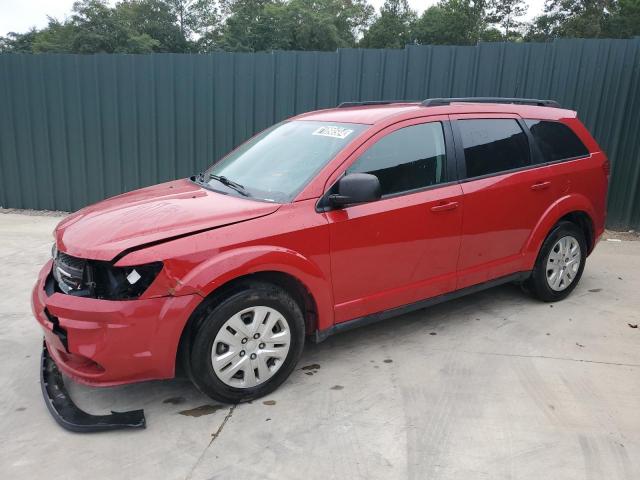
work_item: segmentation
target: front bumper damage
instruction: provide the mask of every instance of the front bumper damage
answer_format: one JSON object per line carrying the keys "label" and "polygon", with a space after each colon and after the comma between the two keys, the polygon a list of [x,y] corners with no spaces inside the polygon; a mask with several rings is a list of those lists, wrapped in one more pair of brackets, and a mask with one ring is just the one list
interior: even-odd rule
{"label": "front bumper damage", "polygon": [[55,363],[49,354],[46,344],[43,341],[43,348],[41,362],[40,382],[43,396],[48,409],[58,424],[68,430],[75,432],[93,432],[123,429],[146,428],[146,421],[143,410],[135,410],[124,412],[113,412],[107,415],[92,415],[80,409],[73,401],[66,390],[62,376]]}

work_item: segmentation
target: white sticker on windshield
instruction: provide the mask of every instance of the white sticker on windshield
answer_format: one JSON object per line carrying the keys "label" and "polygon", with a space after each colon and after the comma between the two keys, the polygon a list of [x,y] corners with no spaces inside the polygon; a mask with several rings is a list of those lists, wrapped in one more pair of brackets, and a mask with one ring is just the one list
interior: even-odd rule
{"label": "white sticker on windshield", "polygon": [[344,139],[350,135],[354,131],[351,129],[347,129],[343,127],[335,126],[323,126],[315,130],[312,134],[314,135],[330,137],[335,138]]}

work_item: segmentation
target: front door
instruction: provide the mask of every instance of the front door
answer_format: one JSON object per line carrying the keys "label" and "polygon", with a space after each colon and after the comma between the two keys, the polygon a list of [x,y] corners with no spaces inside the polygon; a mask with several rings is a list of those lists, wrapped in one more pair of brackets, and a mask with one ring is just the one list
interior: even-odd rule
{"label": "front door", "polygon": [[447,117],[425,123],[425,119],[416,119],[395,125],[375,135],[351,156],[344,174],[368,172],[377,176],[381,183],[382,198],[377,201],[325,212],[329,223],[331,249],[331,267],[334,293],[336,322],[342,322],[410,303],[454,290],[462,220],[462,190],[455,180],[451,132]]}

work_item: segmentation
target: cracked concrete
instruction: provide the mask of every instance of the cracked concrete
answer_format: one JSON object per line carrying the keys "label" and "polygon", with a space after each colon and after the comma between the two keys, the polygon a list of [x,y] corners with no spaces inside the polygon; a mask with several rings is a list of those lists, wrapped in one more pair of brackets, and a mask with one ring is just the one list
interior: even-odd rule
{"label": "cracked concrete", "polygon": [[206,453],[210,448],[214,442],[220,435],[224,427],[231,417],[232,417],[233,413],[237,407],[237,405],[232,405],[229,409],[227,414],[222,422],[216,431],[212,434],[211,439],[209,443],[205,448],[200,456],[196,462],[193,466],[186,478],[186,480],[190,480],[192,477],[194,472],[198,467],[204,457]]}
{"label": "cracked concrete", "polygon": [[[0,477],[15,479],[114,479],[324,479],[539,479],[543,477],[563,479],[640,479],[640,329],[629,327],[640,321],[640,241],[602,242],[588,262],[582,282],[568,300],[552,305],[536,302],[512,286],[501,287],[330,338],[324,344],[307,346],[299,367],[278,391],[254,403],[221,407],[182,379],[95,390],[68,382],[72,396],[82,408],[95,414],[114,409],[145,408],[148,424],[147,430],[86,435],[67,433],[51,419],[40,395],[38,374],[41,334],[31,316],[28,299],[36,273],[49,254],[52,227],[61,219],[13,214],[0,214],[0,260],[4,271],[0,278]],[[197,408],[198,417],[179,414]]]}

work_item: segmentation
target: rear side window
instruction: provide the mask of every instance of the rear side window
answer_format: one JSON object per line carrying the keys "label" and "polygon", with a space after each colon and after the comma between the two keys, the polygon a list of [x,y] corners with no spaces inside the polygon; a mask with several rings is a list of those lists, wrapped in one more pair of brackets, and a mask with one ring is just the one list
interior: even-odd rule
{"label": "rear side window", "polygon": [[426,187],[443,182],[444,176],[445,152],[445,144],[442,124],[438,122],[432,122],[399,129],[385,136],[372,146],[348,169],[346,173],[368,173],[377,176],[380,182],[382,195],[387,195]]}
{"label": "rear side window", "polygon": [[501,172],[526,166],[530,164],[529,149],[526,135],[516,120],[512,119],[472,119],[457,121],[464,149],[466,169],[466,177],[471,178]]}
{"label": "rear side window", "polygon": [[566,125],[560,122],[525,119],[526,124],[530,130],[542,154],[542,162],[549,162],[578,157],[589,156],[588,150],[573,131]]}

